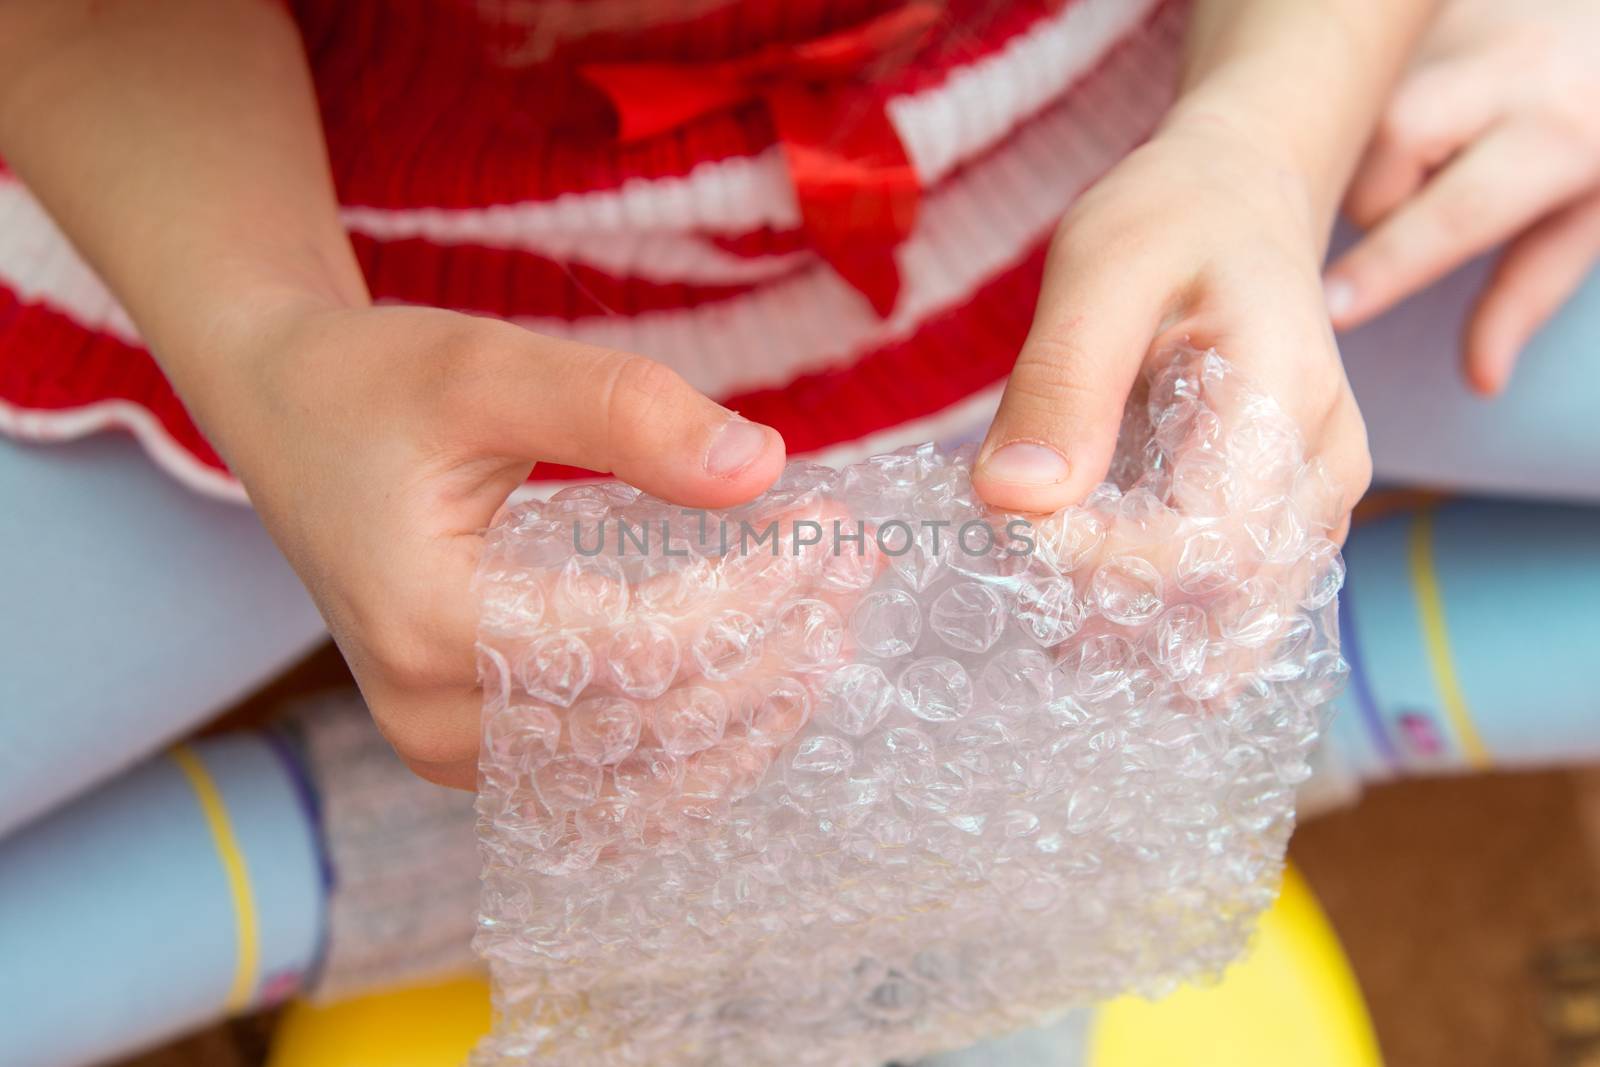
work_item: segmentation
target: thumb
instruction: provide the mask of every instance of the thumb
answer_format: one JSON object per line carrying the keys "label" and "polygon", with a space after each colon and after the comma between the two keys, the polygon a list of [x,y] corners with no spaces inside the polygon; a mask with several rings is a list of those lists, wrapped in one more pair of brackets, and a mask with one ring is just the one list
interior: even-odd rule
{"label": "thumb", "polygon": [[471,446],[482,452],[523,461],[548,461],[615,475],[623,481],[675,503],[698,507],[725,507],[751,499],[769,487],[785,465],[784,443],[776,430],[746,420],[701,394],[669,367],[644,357],[535,335],[514,326],[491,324],[499,335],[482,369],[483,389],[476,389]]}
{"label": "thumb", "polygon": [[1124,271],[1094,263],[1094,254],[1059,243],[1047,267],[1035,320],[1012,371],[998,411],[979,453],[973,476],[975,490],[991,507],[1026,512],[1051,512],[1082,500],[1109,469],[1126,399],[1159,323],[1162,300],[1155,287]]}

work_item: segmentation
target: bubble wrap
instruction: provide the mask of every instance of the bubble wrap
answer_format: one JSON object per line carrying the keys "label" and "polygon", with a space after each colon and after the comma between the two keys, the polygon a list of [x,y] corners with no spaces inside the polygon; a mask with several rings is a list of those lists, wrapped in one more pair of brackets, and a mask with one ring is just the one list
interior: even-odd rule
{"label": "bubble wrap", "polygon": [[798,462],[757,502],[720,513],[685,511],[616,484],[577,487],[512,510],[489,531],[479,576],[485,709],[478,814],[484,873],[477,947],[492,966],[498,1017],[474,1064],[843,1065],[902,1060],[1050,1019],[1075,1005],[1215,974],[1241,952],[1257,915],[1275,897],[1299,784],[1326,705],[1348,672],[1338,650],[1334,605],[1344,566],[1328,534],[1338,495],[1286,416],[1214,353],[1183,350],[1159,362],[1130,400],[1110,476],[1081,506],[1032,519],[985,510],[970,487],[971,452],[915,447],[839,470]]}

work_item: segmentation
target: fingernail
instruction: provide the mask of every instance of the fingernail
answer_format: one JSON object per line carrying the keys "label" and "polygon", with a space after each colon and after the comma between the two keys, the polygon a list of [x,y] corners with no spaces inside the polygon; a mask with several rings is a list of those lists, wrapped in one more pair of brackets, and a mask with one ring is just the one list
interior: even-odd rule
{"label": "fingernail", "polygon": [[705,471],[715,477],[731,477],[753,462],[765,449],[767,442],[767,432],[761,427],[735,416],[725,423],[714,439],[705,456]]}
{"label": "fingernail", "polygon": [[1354,306],[1356,295],[1354,286],[1349,282],[1340,278],[1329,278],[1324,281],[1325,302],[1329,315],[1334,318],[1344,317]]}
{"label": "fingernail", "polygon": [[1013,442],[1002,447],[988,457],[981,465],[982,473],[993,480],[1014,484],[1042,486],[1062,482],[1068,477],[1069,464],[1058,452],[1048,446],[1026,442]]}

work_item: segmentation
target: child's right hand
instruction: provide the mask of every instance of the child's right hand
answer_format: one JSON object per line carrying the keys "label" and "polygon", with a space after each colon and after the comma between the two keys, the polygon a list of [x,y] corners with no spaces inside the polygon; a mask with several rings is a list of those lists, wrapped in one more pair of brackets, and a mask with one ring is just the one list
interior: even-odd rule
{"label": "child's right hand", "polygon": [[544,338],[500,322],[426,309],[373,309],[338,212],[304,47],[288,6],[251,0],[173,0],[158,4],[107,4],[94,0],[18,0],[0,5],[0,151],[117,296],[189,410],[244,484],[264,522],[313,595],[386,736],[424,777],[467,788],[474,782],[480,711],[474,660],[476,610],[471,589],[481,531],[538,459],[609,471],[662,497],[690,505],[723,506],[755,496],[779,475],[785,453],[778,433],[737,420],[667,369],[646,359]]}
{"label": "child's right hand", "polygon": [[644,358],[543,337],[501,322],[423,308],[319,309],[278,315],[269,330],[255,329],[216,364],[230,369],[213,381],[205,407],[224,416],[203,421],[245,486],[258,512],[314,597],[383,732],[412,769],[431,780],[468,789],[474,784],[481,704],[473,667],[477,608],[470,589],[485,526],[538,459],[607,471],[651,493],[689,506],[724,507],[758,495],[778,476],[785,458],[778,433],[742,420],[694,390],[669,368]]}

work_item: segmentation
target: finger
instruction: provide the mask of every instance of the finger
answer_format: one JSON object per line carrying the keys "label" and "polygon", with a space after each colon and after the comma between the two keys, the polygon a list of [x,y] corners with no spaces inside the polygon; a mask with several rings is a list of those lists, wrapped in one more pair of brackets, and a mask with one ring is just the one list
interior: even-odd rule
{"label": "finger", "polygon": [[473,445],[508,457],[555,462],[607,473],[674,503],[710,507],[729,506],[755,497],[776,479],[784,463],[784,444],[775,430],[745,420],[701,394],[667,366],[639,356],[574,343],[550,341],[506,324],[489,324],[500,338],[461,361],[472,380],[450,385],[462,406],[461,418]]}
{"label": "finger", "polygon": [[441,786],[471,792],[476,790],[477,782],[477,758],[473,758],[446,764],[434,764],[408,759],[403,759],[407,767],[415,774],[425,780]]}
{"label": "finger", "polygon": [[[1314,518],[1318,521],[1334,524],[1339,530],[1347,529],[1348,516],[1371,486],[1373,468],[1365,423],[1353,394],[1347,385],[1322,423],[1315,458],[1321,461],[1330,487],[1338,498],[1306,502],[1317,508]],[[1342,535],[1334,538],[1342,542]]]}
{"label": "finger", "polygon": [[1352,518],[1351,514],[1345,514],[1339,525],[1330,535],[1330,539],[1342,549],[1346,543],[1352,527]]}
{"label": "finger", "polygon": [[1464,345],[1464,373],[1469,384],[1483,395],[1495,395],[1505,388],[1518,355],[1537,329],[1575,293],[1600,255],[1600,193],[1595,193],[1541,221],[1515,240],[1503,254],[1469,318]]}
{"label": "finger", "polygon": [[[417,620],[412,629],[431,650],[450,649],[460,654],[416,656],[388,653],[378,670],[360,670],[369,705],[386,738],[411,769],[428,780],[459,788],[474,788],[483,692],[473,686],[470,650],[475,640],[477,605],[471,595],[441,595],[434,617]],[[685,657],[674,683],[689,679],[723,690],[730,688],[700,674],[709,668],[688,652],[706,636],[706,627],[729,615],[740,617],[776,604],[800,582],[799,561],[790,555],[752,553],[736,557],[739,561],[770,566],[745,578],[767,584],[758,592],[747,586],[732,593],[721,585],[687,589],[666,627]],[[517,576],[501,580],[502,592],[537,591],[546,611],[542,625],[549,633],[606,627],[611,621],[604,614],[606,571],[601,567],[568,590],[566,568],[539,573],[526,586]],[[468,590],[478,539],[463,534],[435,562],[442,571],[463,576],[447,585]],[[593,646],[598,665],[613,650],[603,643]],[[669,575],[660,575],[656,584],[670,587]],[[636,591],[649,596],[650,581]],[[714,634],[708,652],[718,649]],[[354,662],[366,665],[358,651]]]}
{"label": "finger", "polygon": [[1167,297],[1153,268],[1118,269],[1106,263],[1098,243],[1066,240],[1052,251],[1035,320],[1012,371],[997,414],[980,449],[972,480],[979,495],[993,507],[1022,512],[1051,512],[1081,500],[1104,475],[1110,463],[1126,399],[1160,319]]}
{"label": "finger", "polygon": [[[1215,348],[1232,361],[1239,371],[1208,391],[1207,401],[1233,435],[1235,469],[1227,511],[1267,508],[1287,494],[1310,524],[1334,527],[1367,487],[1371,471],[1365,429],[1320,302],[1314,272],[1290,283],[1292,267],[1280,264],[1256,264],[1246,270],[1224,274],[1211,282],[1216,294],[1205,294],[1185,324],[1191,344]],[[1273,315],[1261,314],[1257,305],[1222,300],[1224,294],[1272,294]],[[1276,411],[1257,402],[1262,393],[1274,400]],[[1202,492],[1197,502],[1203,508],[1216,506]],[[1165,333],[1155,349],[1164,350]]]}
{"label": "finger", "polygon": [[477,684],[473,652],[477,639],[479,604],[472,582],[482,544],[481,535],[453,534],[436,545],[394,545],[401,553],[382,568],[393,594],[379,614],[358,614],[350,626],[332,626],[337,644],[354,674],[375,723],[403,761],[422,778],[455,788],[474,789],[483,695]]}
{"label": "finger", "polygon": [[1325,277],[1330,313],[1337,328],[1346,329],[1361,324],[1516,232],[1581,189],[1585,174],[1569,152],[1550,153],[1543,133],[1522,127],[1502,127],[1481,139],[1432,179],[1415,198],[1389,217],[1332,266]]}
{"label": "finger", "polygon": [[1407,77],[1384,112],[1347,192],[1343,210],[1350,219],[1363,228],[1371,228],[1416,193],[1430,173],[1485,130],[1495,114],[1497,81],[1487,77],[1476,62],[1462,60],[1430,64]]}
{"label": "finger", "polygon": [[402,760],[417,775],[436,784],[464,790],[475,790],[483,699],[478,689],[454,687],[404,691],[363,681],[362,691],[380,731]]}

